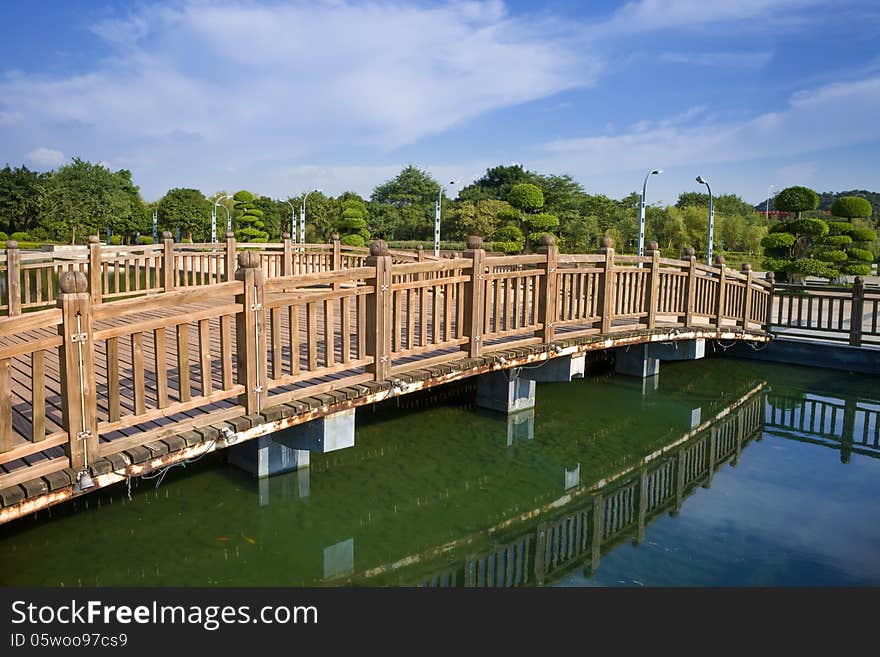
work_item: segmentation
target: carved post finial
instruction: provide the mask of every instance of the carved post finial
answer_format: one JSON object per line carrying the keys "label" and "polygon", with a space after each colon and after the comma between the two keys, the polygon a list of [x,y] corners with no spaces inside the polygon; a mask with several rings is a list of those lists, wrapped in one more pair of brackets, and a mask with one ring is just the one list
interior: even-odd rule
{"label": "carved post finial", "polygon": [[88,243],[91,244],[98,244],[100,241],[98,236],[96,235],[90,235],[88,238]]}
{"label": "carved post finial", "polygon": [[481,236],[472,235],[467,238],[466,243],[468,250],[477,250],[482,248],[483,244],[483,240]]}
{"label": "carved post finial", "polygon": [[256,251],[246,250],[238,254],[238,264],[240,268],[256,268],[260,267],[260,255]]}
{"label": "carved post finial", "polygon": [[691,247],[685,247],[682,251],[682,255],[684,259],[688,259],[695,256],[695,250]]}
{"label": "carved post finial", "polygon": [[598,253],[605,253],[609,249],[613,249],[613,239],[610,237],[605,236],[605,237],[600,238],[599,245]]}
{"label": "carved post finial", "polygon": [[645,255],[651,255],[655,252],[659,252],[659,246],[658,242],[651,240],[646,243],[645,250]]}
{"label": "carved post finial", "polygon": [[719,255],[715,257],[714,262],[715,265],[722,266],[725,264],[725,259],[723,256]]}
{"label": "carved post finial", "polygon": [[286,232],[285,231],[282,235],[282,239],[284,240],[288,240],[292,238],[291,237],[290,233]]}
{"label": "carved post finial", "polygon": [[370,243],[370,256],[385,256],[389,255],[388,244],[383,240],[379,239],[374,241]]}
{"label": "carved post finial", "polygon": [[332,243],[340,240],[340,234],[333,232],[330,237]]}
{"label": "carved post finial", "polygon": [[88,280],[83,272],[77,271],[64,271],[59,278],[59,288],[63,294],[69,294],[84,293],[88,292]]}
{"label": "carved post finial", "polygon": [[752,270],[752,265],[749,263],[743,263],[741,267],[741,271],[744,272],[748,272]]}
{"label": "carved post finial", "polygon": [[163,231],[161,235],[162,239],[165,240],[169,240],[173,239],[172,237],[172,233],[169,231]]}
{"label": "carved post finial", "polygon": [[11,239],[6,241],[6,249],[18,249],[19,247],[19,243],[15,240],[11,240]]}
{"label": "carved post finial", "polygon": [[225,235],[226,239],[230,239],[235,237],[235,233],[232,231],[227,231]]}

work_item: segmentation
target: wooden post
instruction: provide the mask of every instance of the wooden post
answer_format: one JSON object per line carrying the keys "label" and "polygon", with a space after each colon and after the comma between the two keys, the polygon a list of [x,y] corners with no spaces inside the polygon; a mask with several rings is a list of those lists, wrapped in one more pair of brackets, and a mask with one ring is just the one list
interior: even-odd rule
{"label": "wooden post", "polygon": [[282,233],[283,249],[282,276],[291,276],[294,274],[293,263],[292,242],[290,233]]}
{"label": "wooden post", "polygon": [[541,586],[545,583],[546,560],[548,522],[540,522],[536,531],[535,552],[533,560],[535,575],[535,581],[537,585]]}
{"label": "wooden post", "polygon": [[646,295],[647,329],[655,329],[656,323],[657,309],[659,301],[660,273],[660,250],[657,241],[649,241],[646,246],[645,255],[652,258],[649,274],[649,282]]}
{"label": "wooden post", "polygon": [[367,371],[373,372],[376,382],[390,378],[391,363],[392,311],[392,259],[388,253],[387,243],[383,240],[377,240],[370,244],[370,256],[366,259],[365,266],[376,268],[374,292],[366,297],[366,355],[374,357],[374,362],[367,366]]}
{"label": "wooden post", "polygon": [[864,305],[864,279],[860,276],[856,276],[853,283],[850,319],[850,325],[849,344],[852,346],[861,346],[862,340]]}
{"label": "wooden post", "polygon": [[695,252],[693,248],[688,247],[683,250],[682,258],[689,264],[688,274],[685,313],[685,326],[692,326],[696,302],[696,277],[697,273]]}
{"label": "wooden post", "polygon": [[8,315],[12,316],[21,314],[21,265],[20,252],[18,246],[18,242],[14,240],[7,240],[6,245],[7,267],[7,299]]}
{"label": "wooden post", "polygon": [[725,260],[723,256],[717,256],[715,259],[715,264],[719,269],[718,288],[717,290],[715,312],[716,320],[716,325],[718,329],[722,328],[725,306],[725,297],[726,275]]}
{"label": "wooden post", "polygon": [[228,231],[226,234],[225,259],[225,279],[226,283],[235,279],[236,265],[236,241],[234,232]]}
{"label": "wooden post", "polygon": [[96,234],[88,237],[89,263],[89,291],[93,305],[102,303],[102,292],[101,249],[99,237]]}
{"label": "wooden post", "polygon": [[741,272],[746,278],[743,298],[742,327],[744,330],[748,330],[751,316],[752,292],[753,274],[751,264],[747,263],[742,264]]}
{"label": "wooden post", "polygon": [[339,235],[334,232],[331,236],[332,253],[331,268],[332,271],[336,271],[342,269],[341,243]]}
{"label": "wooden post", "polygon": [[235,274],[235,280],[243,282],[243,290],[236,298],[236,303],[242,304],[242,310],[236,316],[236,352],[238,367],[238,382],[245,387],[245,391],[239,398],[239,403],[246,408],[248,414],[259,413],[265,404],[267,397],[267,357],[266,336],[263,307],[264,285],[264,275],[259,254],[254,251],[243,251],[238,257],[239,268]]}
{"label": "wooden post", "polygon": [[546,258],[544,282],[538,300],[538,316],[543,324],[543,328],[540,337],[545,344],[553,341],[555,333],[555,325],[557,316],[558,280],[558,250],[555,244],[555,238],[549,234],[544,234],[541,239],[541,245],[539,252],[546,254]]}
{"label": "wooden post", "polygon": [[418,244],[416,247],[416,261],[421,263],[424,259],[424,249],[422,245]]}
{"label": "wooden post", "polygon": [[176,270],[174,254],[174,243],[170,232],[166,231],[162,233],[162,238],[164,247],[163,254],[163,292],[173,291],[176,286]]}
{"label": "wooden post", "polygon": [[[332,271],[337,271],[343,269],[341,250],[341,244],[339,236],[336,232],[331,235],[332,255],[330,266]],[[337,290],[341,289],[341,282],[337,281],[333,283],[333,289]]]}
{"label": "wooden post", "polygon": [[601,283],[599,287],[599,297],[597,306],[600,310],[601,314],[601,324],[600,333],[605,334],[610,332],[613,317],[614,303],[614,255],[613,240],[609,237],[603,237],[600,241],[600,247],[597,252],[605,256],[604,269]]}
{"label": "wooden post", "polygon": [[766,279],[770,284],[770,288],[768,291],[765,322],[763,329],[768,332],[771,330],[773,313],[774,283],[774,272],[766,272]]}
{"label": "wooden post", "polygon": [[463,323],[464,335],[470,339],[462,348],[468,352],[469,357],[474,358],[481,356],[482,352],[482,328],[484,304],[485,284],[484,269],[485,252],[482,246],[482,238],[478,236],[470,236],[467,241],[467,249],[462,256],[472,260],[471,276],[469,281],[463,285],[464,293],[463,305],[464,313]]}
{"label": "wooden post", "polygon": [[91,302],[88,290],[89,281],[81,271],[64,271],[59,278],[59,294],[56,302],[62,313],[62,322],[58,328],[62,341],[59,351],[63,424],[68,434],[68,441],[65,449],[72,469],[81,471],[97,458],[98,432]]}
{"label": "wooden post", "polygon": [[644,541],[645,535],[647,508],[647,480],[648,478],[647,467],[643,467],[640,472],[638,499],[637,532],[633,542],[638,545]]}

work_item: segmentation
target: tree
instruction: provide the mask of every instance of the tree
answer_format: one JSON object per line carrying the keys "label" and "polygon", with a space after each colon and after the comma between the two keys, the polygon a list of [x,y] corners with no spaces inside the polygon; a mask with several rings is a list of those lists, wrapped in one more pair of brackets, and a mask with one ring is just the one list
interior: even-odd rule
{"label": "tree", "polygon": [[818,207],[819,199],[818,194],[810,188],[799,186],[794,186],[783,189],[777,196],[774,201],[774,205],[777,210],[784,212],[793,212],[797,213],[797,219],[801,219],[801,213],[805,211],[814,210]]}
{"label": "tree", "polygon": [[113,172],[101,165],[74,158],[71,163],[63,166],[49,176],[46,186],[45,201],[44,227],[59,238],[70,239],[71,243],[87,234],[94,234],[105,228],[122,232],[127,235],[134,231],[147,231],[149,225],[144,204],[140,198],[138,188],[133,184],[130,171],[124,170]]}
{"label": "tree", "polygon": [[342,210],[341,217],[338,223],[342,243],[352,246],[365,246],[366,242],[370,239],[370,233],[368,229],[366,220],[367,212],[366,204],[359,198],[350,198],[342,202]]}
{"label": "tree", "polygon": [[458,197],[460,200],[476,202],[487,199],[506,200],[512,187],[519,183],[530,183],[536,185],[541,185],[541,178],[536,174],[523,168],[522,165],[517,164],[507,166],[501,165],[487,169],[485,174],[479,179],[460,190]]}
{"label": "tree", "polygon": [[233,195],[237,217],[237,224],[236,239],[241,242],[267,242],[268,234],[264,231],[263,212],[256,207],[254,195],[246,190],[240,190]]}
{"label": "tree", "polygon": [[433,234],[434,204],[440,189],[439,184],[426,172],[410,164],[402,170],[396,177],[376,187],[371,196],[371,200],[375,203],[390,205],[396,210],[393,231],[398,239],[423,239]]}
{"label": "tree", "polygon": [[199,241],[204,241],[209,234],[212,205],[199,190],[190,188],[175,188],[168,191],[158,202],[156,206],[160,230],[179,231],[189,240],[193,240],[194,234]]}
{"label": "tree", "polygon": [[14,169],[7,164],[0,172],[0,229],[8,233],[19,231],[29,231],[38,226],[43,206],[46,182],[49,174],[45,174],[29,170],[25,165]]}
{"label": "tree", "polygon": [[451,234],[456,238],[464,239],[471,235],[476,235],[486,238],[494,233],[503,220],[508,220],[516,214],[509,202],[488,198],[476,202],[468,200],[459,202],[453,213],[453,218]]}
{"label": "tree", "polygon": [[870,217],[873,209],[870,202],[863,198],[856,196],[844,196],[835,200],[831,207],[831,215],[851,219],[859,218],[866,219]]}
{"label": "tree", "polygon": [[264,225],[263,230],[267,233],[269,241],[275,241],[280,240],[281,234],[289,229],[290,213],[290,208],[286,203],[272,199],[268,197],[259,197],[254,199],[254,204],[255,208],[263,212],[262,218]]}
{"label": "tree", "polygon": [[709,204],[709,197],[708,193],[696,192],[685,192],[680,194],[675,205],[676,208],[683,209],[687,207],[703,207],[707,208]]}
{"label": "tree", "polygon": [[798,283],[803,283],[806,276],[815,276],[832,279],[839,275],[838,265],[847,258],[846,254],[836,249],[829,249],[826,237],[829,233],[829,224],[819,218],[802,218],[774,224],[769,233],[762,241],[765,257],[763,267],[774,272],[781,280]]}

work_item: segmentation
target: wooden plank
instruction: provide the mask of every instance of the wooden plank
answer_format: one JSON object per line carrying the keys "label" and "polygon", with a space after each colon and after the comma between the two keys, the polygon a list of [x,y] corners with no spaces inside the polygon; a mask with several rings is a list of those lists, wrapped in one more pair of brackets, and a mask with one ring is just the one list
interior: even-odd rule
{"label": "wooden plank", "polygon": [[233,352],[231,332],[232,317],[228,315],[224,315],[220,317],[220,333],[222,382],[223,390],[230,390],[233,385]]}
{"label": "wooden plank", "polygon": [[106,366],[108,386],[108,405],[109,417],[111,421],[115,421],[119,419],[120,415],[120,387],[119,364],[118,338],[113,337],[106,341]]}
{"label": "wooden plank", "polygon": [[[38,350],[32,353],[31,362],[32,378],[31,382],[32,390],[32,442],[37,443],[42,441],[46,438],[45,425],[45,394],[46,390],[44,350]],[[0,395],[5,389],[0,382]]]}
{"label": "wooden plank", "polygon": [[306,335],[307,357],[307,370],[314,371],[317,367],[317,332],[316,309],[315,303],[308,303],[306,309]]}
{"label": "wooden plank", "polygon": [[159,408],[165,408],[168,404],[168,393],[167,372],[166,351],[165,328],[158,328],[154,330],[154,356],[156,383],[157,404]]}
{"label": "wooden plank", "polygon": [[12,419],[12,387],[11,364],[10,359],[0,360],[0,453],[7,451],[12,448],[14,437]]}
{"label": "wooden plank", "polygon": [[133,379],[132,383],[134,392],[134,407],[136,416],[145,413],[144,361],[142,339],[143,333],[136,332],[131,335],[131,345],[133,368]]}
{"label": "wooden plank", "polygon": [[281,327],[280,308],[270,308],[270,315],[271,343],[271,374],[272,378],[276,378],[282,374],[282,350]]}
{"label": "wooden plank", "polygon": [[[343,363],[349,363],[351,360],[351,318],[350,297],[343,297],[341,300],[341,329],[342,351],[342,359]],[[411,330],[411,322],[409,325]]]}
{"label": "wooden plank", "polygon": [[189,359],[189,325],[185,323],[177,325],[177,346],[179,386],[179,398],[180,402],[188,402],[191,398],[191,389]]}
{"label": "wooden plank", "polygon": [[[210,335],[210,324],[208,319],[201,319],[198,324],[199,336],[199,354],[200,366],[201,394],[206,397],[211,395],[213,391],[212,376],[211,342]],[[280,354],[280,340],[278,350]]]}
{"label": "wooden plank", "polygon": [[334,299],[327,299],[324,303],[324,334],[325,356],[325,367],[332,367],[335,362],[335,332],[334,305]]}

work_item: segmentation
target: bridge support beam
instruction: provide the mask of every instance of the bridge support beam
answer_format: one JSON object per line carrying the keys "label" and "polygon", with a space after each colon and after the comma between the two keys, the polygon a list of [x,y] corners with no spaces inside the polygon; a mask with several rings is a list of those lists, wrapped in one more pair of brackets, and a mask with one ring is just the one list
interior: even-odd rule
{"label": "bridge support beam", "polygon": [[505,413],[513,413],[533,408],[535,404],[535,393],[536,385],[534,381],[520,377],[516,369],[504,371],[487,373],[477,378],[477,385],[476,406]]}
{"label": "bridge support beam", "polygon": [[272,435],[273,440],[291,449],[302,450],[324,453],[352,447],[355,443],[355,409],[351,408],[280,431]]}
{"label": "bridge support beam", "polygon": [[293,449],[274,441],[270,436],[263,436],[237,445],[233,445],[228,448],[229,463],[249,473],[261,478],[296,470],[309,465],[309,451]]}
{"label": "bridge support beam", "polygon": [[569,382],[575,378],[584,378],[586,354],[577,355],[556,357],[546,361],[541,366],[525,368],[520,371],[520,377],[533,381],[545,383],[550,382]]}
{"label": "bridge support beam", "polygon": [[659,360],[666,361],[676,361],[702,359],[705,355],[705,339],[693,339],[695,340],[677,341],[662,343],[653,343],[648,345],[651,356]]}
{"label": "bridge support beam", "polygon": [[637,377],[642,379],[655,376],[659,373],[660,360],[651,356],[649,345],[645,344],[641,344],[628,347],[622,347],[615,349],[615,373],[627,376]]}

